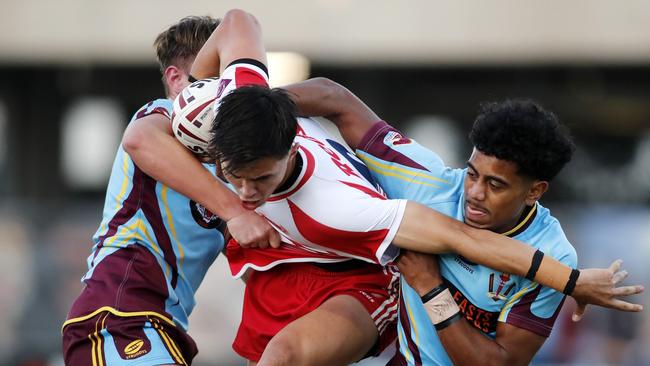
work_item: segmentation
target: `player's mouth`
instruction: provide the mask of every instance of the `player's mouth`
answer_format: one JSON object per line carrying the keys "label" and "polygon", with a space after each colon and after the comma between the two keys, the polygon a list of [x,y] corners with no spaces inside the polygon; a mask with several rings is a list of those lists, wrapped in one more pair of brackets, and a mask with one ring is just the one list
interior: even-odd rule
{"label": "player's mouth", "polygon": [[484,221],[489,214],[488,210],[480,206],[474,204],[466,200],[465,203],[465,218],[471,221],[476,222]]}
{"label": "player's mouth", "polygon": [[242,201],[242,205],[244,209],[250,210],[254,210],[255,209],[259,206],[261,205],[261,200],[257,200],[253,201]]}

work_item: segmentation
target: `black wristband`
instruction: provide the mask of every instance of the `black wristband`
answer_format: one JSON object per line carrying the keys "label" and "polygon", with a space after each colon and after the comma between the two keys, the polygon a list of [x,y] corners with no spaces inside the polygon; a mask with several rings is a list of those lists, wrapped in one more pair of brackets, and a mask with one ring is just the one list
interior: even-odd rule
{"label": "black wristband", "polygon": [[460,311],[449,318],[437,324],[434,324],[435,329],[438,331],[444,329],[454,323],[458,320],[460,319]]}
{"label": "black wristband", "polygon": [[545,254],[538,249],[537,249],[532,259],[530,268],[529,269],[525,277],[527,279],[531,281],[533,281],[540,266],[543,258]]}
{"label": "black wristband", "polygon": [[563,293],[570,296],[573,292],[580,274],[580,271],[576,269],[572,269],[571,273],[565,287],[563,291]]}
{"label": "black wristband", "polygon": [[421,297],[422,303],[426,303],[427,302],[448,288],[443,282],[442,284],[434,288],[430,291]]}

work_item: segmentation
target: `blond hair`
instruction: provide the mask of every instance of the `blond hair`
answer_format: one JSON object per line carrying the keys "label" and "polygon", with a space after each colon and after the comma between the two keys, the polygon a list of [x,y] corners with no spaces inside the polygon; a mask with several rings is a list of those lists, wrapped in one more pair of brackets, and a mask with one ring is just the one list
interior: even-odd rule
{"label": "blond hair", "polygon": [[164,71],[170,66],[176,66],[188,73],[191,66],[191,62],[220,22],[220,20],[207,16],[189,16],[183,18],[158,35],[153,43],[156,50],[156,55],[160,71],[163,75],[163,83],[167,92],[167,85],[165,81]]}

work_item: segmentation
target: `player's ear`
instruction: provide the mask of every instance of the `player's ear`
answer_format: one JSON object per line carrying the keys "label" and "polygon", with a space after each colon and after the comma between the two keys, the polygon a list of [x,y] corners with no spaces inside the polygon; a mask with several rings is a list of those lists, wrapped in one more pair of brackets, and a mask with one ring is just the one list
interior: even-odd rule
{"label": "player's ear", "polygon": [[535,180],[530,187],[525,199],[526,206],[531,206],[535,204],[542,196],[546,192],[548,188],[548,181]]}
{"label": "player's ear", "polygon": [[188,77],[186,73],[176,66],[170,64],[164,71],[164,75],[168,90],[170,91],[170,94],[176,95],[182,91],[186,84]]}

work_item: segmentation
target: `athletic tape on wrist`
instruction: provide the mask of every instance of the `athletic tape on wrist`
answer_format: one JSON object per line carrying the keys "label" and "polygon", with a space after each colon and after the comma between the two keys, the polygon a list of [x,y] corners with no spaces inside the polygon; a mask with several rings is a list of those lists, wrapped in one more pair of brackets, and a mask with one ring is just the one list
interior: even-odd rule
{"label": "athletic tape on wrist", "polygon": [[437,326],[449,320],[460,312],[460,309],[453,298],[448,288],[445,288],[435,296],[423,304],[428,316],[433,324]]}
{"label": "athletic tape on wrist", "polygon": [[563,293],[570,296],[573,292],[580,274],[580,271],[576,269],[572,269],[571,273],[565,287],[563,291]]}
{"label": "athletic tape on wrist", "polygon": [[525,277],[525,278],[531,280],[529,281],[534,281],[534,279],[543,259],[544,255],[545,254],[538,249],[534,254],[533,259],[532,257],[531,265]]}

